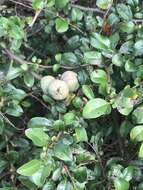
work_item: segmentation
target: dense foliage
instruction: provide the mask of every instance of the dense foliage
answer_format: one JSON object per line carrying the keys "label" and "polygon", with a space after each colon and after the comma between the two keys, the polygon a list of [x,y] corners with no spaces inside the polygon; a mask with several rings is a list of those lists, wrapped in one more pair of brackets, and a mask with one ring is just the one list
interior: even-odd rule
{"label": "dense foliage", "polygon": [[0,99],[0,190],[7,190],[111,190],[143,190],[143,74],[143,0],[37,0],[5,0],[0,2]]}

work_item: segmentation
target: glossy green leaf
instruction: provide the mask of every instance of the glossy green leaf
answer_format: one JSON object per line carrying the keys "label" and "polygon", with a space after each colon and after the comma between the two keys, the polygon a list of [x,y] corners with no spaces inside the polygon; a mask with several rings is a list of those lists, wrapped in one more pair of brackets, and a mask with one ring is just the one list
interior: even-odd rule
{"label": "glossy green leaf", "polygon": [[4,130],[4,122],[2,118],[0,118],[0,135],[2,135]]}
{"label": "glossy green leaf", "polygon": [[133,15],[132,16],[132,12],[130,6],[128,6],[124,4],[120,3],[122,4],[117,4],[117,11],[120,17],[123,19],[127,21],[131,20]]}
{"label": "glossy green leaf", "polygon": [[63,8],[68,4],[69,0],[62,0],[58,1],[60,0],[55,0],[55,4],[57,8]]}
{"label": "glossy green leaf", "polygon": [[19,168],[18,167],[17,173],[25,176],[31,176],[39,170],[42,164],[43,163],[39,160],[33,159],[35,160],[32,160],[25,164]]}
{"label": "glossy green leaf", "polygon": [[117,178],[116,180],[115,178],[114,184],[115,190],[129,190],[129,182],[128,182],[122,178]]}
{"label": "glossy green leaf", "polygon": [[26,129],[25,134],[28,138],[32,140],[33,143],[37,146],[41,147],[46,146],[49,142],[49,136],[44,132],[42,128],[28,128],[30,129]]}
{"label": "glossy green leaf", "polygon": [[119,67],[123,65],[124,61],[123,57],[121,57],[123,56],[119,54],[115,54],[112,58],[112,63],[117,66],[119,66]]}
{"label": "glossy green leaf", "polygon": [[23,110],[21,106],[16,104],[9,106],[6,110],[6,112],[7,114],[15,117],[19,117],[23,114]]}
{"label": "glossy green leaf", "polygon": [[130,135],[131,140],[141,142],[139,141],[143,141],[143,125],[138,125],[140,126],[136,126],[131,130]]}
{"label": "glossy green leaf", "polygon": [[89,99],[94,99],[95,98],[92,88],[88,85],[83,85],[82,87],[82,91],[85,96]]}
{"label": "glossy green leaf", "polygon": [[55,190],[55,184],[51,181],[49,182],[48,182],[43,186],[42,190]]}
{"label": "glossy green leaf", "polygon": [[33,0],[32,3],[32,5],[33,9],[38,10],[43,8],[44,6],[44,0]]}
{"label": "glossy green leaf", "polygon": [[143,106],[142,105],[138,107],[133,111],[132,116],[133,120],[135,124],[143,124]]}
{"label": "glossy green leaf", "polygon": [[104,10],[105,8],[105,10],[108,9],[112,2],[112,0],[97,0],[96,3],[96,5],[100,8]]}
{"label": "glossy green leaf", "polygon": [[34,117],[31,119],[30,120],[28,123],[28,128],[40,128],[47,127],[47,128],[51,126],[52,126],[52,122],[48,119],[44,117]]}
{"label": "glossy green leaf", "polygon": [[58,190],[71,190],[72,186],[71,183],[65,180],[66,181],[62,181],[58,184],[57,189]]}
{"label": "glossy green leaf", "polygon": [[83,12],[79,9],[75,8],[73,8],[71,13],[71,17],[72,21],[77,22],[75,21],[80,21],[81,20],[83,16]]}
{"label": "glossy green leaf", "polygon": [[26,85],[26,86],[31,88],[34,84],[34,77],[30,72],[29,74],[28,72],[24,74],[24,81]]}
{"label": "glossy green leaf", "polygon": [[61,142],[59,142],[59,143],[55,145],[54,150],[54,154],[56,158],[57,156],[57,158],[66,162],[71,162],[73,160],[73,156],[70,148],[68,145],[64,144]]}
{"label": "glossy green leaf", "polygon": [[77,181],[78,179],[78,182],[83,183],[87,180],[87,168],[85,167],[81,167],[76,169],[75,168],[74,175]]}
{"label": "glossy green leaf", "polygon": [[96,65],[100,67],[104,66],[102,64],[103,57],[102,59],[102,54],[100,52],[94,51],[88,51],[90,52],[85,52],[84,54],[84,58],[88,63],[92,65]]}
{"label": "glossy green leaf", "polygon": [[87,119],[97,118],[103,115],[108,114],[110,113],[111,109],[111,108],[110,104],[103,99],[97,98],[95,99],[91,99],[93,100],[88,101],[83,110],[83,117]]}
{"label": "glossy green leaf", "polygon": [[128,166],[128,167],[124,169],[123,173],[123,177],[126,181],[130,181],[133,177],[134,171],[134,167],[132,166]]}
{"label": "glossy green leaf", "polygon": [[91,45],[95,48],[101,50],[107,50],[105,51],[110,50],[111,43],[109,38],[108,38],[97,33],[93,33],[90,41]]}
{"label": "glossy green leaf", "polygon": [[143,157],[143,143],[142,143],[139,150],[138,157],[142,159]]}
{"label": "glossy green leaf", "polygon": [[87,142],[88,140],[87,133],[85,129],[86,128],[80,127],[79,128],[75,128],[75,132],[76,136],[78,142],[85,142],[83,141]]}
{"label": "glossy green leaf", "polygon": [[18,67],[14,67],[10,68],[8,72],[6,77],[8,81],[9,80],[12,80],[16,78],[21,75],[22,71],[22,69]]}
{"label": "glossy green leaf", "polygon": [[136,43],[134,45],[136,55],[140,55],[138,56],[143,55],[143,40],[140,40],[136,41]]}
{"label": "glossy green leaf", "polygon": [[102,85],[106,84],[108,80],[106,79],[108,78],[106,72],[104,70],[98,69],[94,71],[93,71],[90,76],[92,82],[96,83],[97,84],[102,84]]}
{"label": "glossy green leaf", "polygon": [[68,25],[69,25],[67,20],[63,19],[57,18],[55,22],[56,24],[56,31],[59,33],[63,33],[67,31],[69,27]]}
{"label": "glossy green leaf", "polygon": [[52,169],[50,164],[48,167],[48,165],[43,167],[31,176],[30,179],[36,186],[41,187],[43,186],[45,182],[47,177],[49,177],[50,174]]}

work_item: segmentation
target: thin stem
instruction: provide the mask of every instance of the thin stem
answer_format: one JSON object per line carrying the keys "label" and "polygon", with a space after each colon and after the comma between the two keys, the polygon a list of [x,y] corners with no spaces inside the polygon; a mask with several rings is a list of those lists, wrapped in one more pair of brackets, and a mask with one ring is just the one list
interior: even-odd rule
{"label": "thin stem", "polygon": [[88,12],[94,12],[102,14],[106,13],[105,12],[97,8],[84,7],[84,6],[79,5],[71,4],[71,7],[80,9],[81,10]]}
{"label": "thin stem", "polygon": [[39,102],[40,102],[41,106],[42,104],[43,106],[44,107],[50,111],[50,109],[44,102],[34,95],[32,94],[34,93],[31,93],[27,95],[32,97]]}
{"label": "thin stem", "polygon": [[[26,61],[12,53],[12,52],[5,48],[4,51],[10,58],[11,59],[16,61],[17,63],[22,64],[33,65],[34,63],[27,61]],[[77,65],[72,67],[64,65],[59,66],[61,67],[61,68],[69,70],[78,69],[78,68],[90,66],[89,64],[85,64],[81,65]],[[51,65],[38,65],[40,68],[45,69],[49,69],[54,67]]]}
{"label": "thin stem", "polygon": [[24,129],[20,129],[15,126],[4,114],[4,112],[3,114],[0,110],[0,116],[11,126],[17,130],[22,131]]}
{"label": "thin stem", "polygon": [[32,28],[37,19],[40,14],[42,10],[41,9],[37,11],[36,11],[35,15],[32,21],[29,26],[30,27]]}
{"label": "thin stem", "polygon": [[104,167],[102,163],[102,161],[98,152],[96,148],[97,147],[92,146],[91,144],[87,142],[88,145],[92,148],[96,155],[99,163],[102,170],[103,175],[106,180],[106,177]]}
{"label": "thin stem", "polygon": [[30,6],[26,5],[23,3],[19,2],[15,0],[9,0],[9,1],[14,3],[17,4],[18,4],[24,7],[31,9],[34,9]]}
{"label": "thin stem", "polygon": [[136,23],[143,23],[143,19],[133,19],[132,21]]}
{"label": "thin stem", "polygon": [[77,187],[71,174],[67,166],[65,165],[63,165],[64,168],[70,179],[75,189],[76,190],[77,190]]}
{"label": "thin stem", "polygon": [[[113,1],[114,0],[112,0],[107,10],[104,15],[103,20],[103,24],[104,24],[111,9],[112,9]],[[102,30],[102,27],[99,33],[101,34]]]}

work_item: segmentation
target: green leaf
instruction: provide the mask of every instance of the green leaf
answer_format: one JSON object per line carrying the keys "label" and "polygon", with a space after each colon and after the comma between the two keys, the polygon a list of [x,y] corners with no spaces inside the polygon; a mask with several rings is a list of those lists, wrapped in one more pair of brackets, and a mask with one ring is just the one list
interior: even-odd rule
{"label": "green leaf", "polygon": [[26,86],[31,88],[34,84],[34,77],[30,72],[29,74],[28,72],[24,74],[24,81],[26,85]]}
{"label": "green leaf", "polygon": [[17,173],[21,175],[27,176],[31,176],[39,170],[42,164],[43,163],[39,160],[33,159],[35,160],[32,160],[25,164],[19,168],[18,167]]}
{"label": "green leaf", "polygon": [[6,110],[6,113],[9,115],[16,117],[20,117],[23,113],[23,110],[21,106],[16,104],[12,104],[14,105],[10,105]]}
{"label": "green leaf", "polygon": [[132,129],[132,125],[131,122],[130,122],[127,120],[126,120],[122,122],[120,128],[120,135],[125,138],[127,138],[128,134],[129,134],[131,129]]}
{"label": "green leaf", "polygon": [[59,9],[63,8],[68,4],[69,0],[62,0],[58,1],[60,0],[55,0],[55,4],[56,8],[61,8]]}
{"label": "green leaf", "polygon": [[83,183],[87,180],[87,168],[85,167],[80,167],[74,170],[74,176],[77,181],[78,179],[78,182]]}
{"label": "green leaf", "polygon": [[45,8],[44,7],[44,3],[45,5],[44,0],[33,0],[32,3],[32,5],[33,9],[38,10]]}
{"label": "green leaf", "polygon": [[[11,98],[20,102],[21,101],[27,96],[26,92],[25,91],[21,89],[17,89],[12,86],[11,93]],[[9,88],[11,88],[10,85]]]}
{"label": "green leaf", "polygon": [[79,9],[75,8],[73,8],[71,13],[71,17],[72,21],[77,22],[75,21],[80,21],[81,20],[83,16],[83,12]]}
{"label": "green leaf", "polygon": [[110,50],[111,43],[109,38],[108,38],[97,33],[93,33],[90,41],[91,45],[92,46],[97,49],[102,50],[107,50],[105,51]]}
{"label": "green leaf", "polygon": [[135,53],[137,56],[143,55],[143,40],[138,40],[134,45]]}
{"label": "green leaf", "polygon": [[143,124],[143,105],[142,105],[138,107],[133,111],[132,115],[133,121],[135,124]]}
{"label": "green leaf", "polygon": [[53,173],[52,178],[53,181],[58,181],[60,179],[61,175],[61,168],[57,168]]}
{"label": "green leaf", "polygon": [[143,141],[143,125],[140,125],[135,127],[131,130],[130,135],[131,140],[141,142],[139,141]]}
{"label": "green leaf", "polygon": [[122,178],[117,178],[116,180],[115,178],[114,184],[115,190],[129,190],[129,182],[128,182]]}
{"label": "green leaf", "polygon": [[11,28],[9,32],[9,36],[10,38],[14,38],[16,40],[15,43],[17,41],[19,44],[18,40],[20,40],[24,38],[25,36],[25,34],[22,28],[19,26],[15,24],[13,24],[12,23]]}
{"label": "green leaf", "polygon": [[95,98],[92,88],[88,85],[82,85],[82,91],[85,96],[90,99],[94,99]]}
{"label": "green leaf", "polygon": [[55,145],[54,149],[54,153],[55,157],[56,157],[61,160],[68,162],[71,162],[73,160],[73,156],[70,148],[68,145],[64,144],[61,142],[59,142],[59,143]]}
{"label": "green leaf", "polygon": [[88,51],[90,52],[85,52],[84,54],[84,58],[86,62],[90,63],[92,65],[103,66],[102,63],[102,54],[100,52],[94,51]]}
{"label": "green leaf", "polygon": [[77,64],[78,61],[77,58],[74,53],[70,52],[66,52],[68,53],[63,53],[62,56],[62,64],[71,65]]}
{"label": "green leaf", "polygon": [[48,181],[43,187],[42,190],[55,190],[56,189],[55,185],[52,181]]}
{"label": "green leaf", "polygon": [[83,110],[83,117],[87,119],[97,118],[103,115],[108,114],[111,112],[111,108],[110,104],[103,99],[97,98],[95,99],[91,99],[93,100],[88,101]]}
{"label": "green leaf", "polygon": [[43,187],[42,190],[55,190],[56,189],[55,185],[52,181],[48,181]]}
{"label": "green leaf", "polygon": [[47,127],[47,128],[51,126],[52,126],[52,122],[48,119],[43,117],[34,117],[31,119],[30,120],[28,123],[28,128],[40,128]]}
{"label": "green leaf", "polygon": [[22,71],[22,69],[18,67],[11,67],[8,72],[6,78],[8,80],[12,80],[16,78],[21,75]]}
{"label": "green leaf", "polygon": [[90,74],[91,81],[97,84],[100,84],[105,85],[106,84],[108,80],[106,79],[108,79],[107,75],[105,71],[100,69],[98,69],[94,71]]}
{"label": "green leaf", "polygon": [[123,56],[119,54],[115,54],[112,58],[112,63],[117,66],[121,67],[123,65],[124,61],[123,57],[121,57]]}
{"label": "green leaf", "polygon": [[7,161],[1,159],[0,162],[0,175],[6,168],[8,163],[7,162]]}
{"label": "green leaf", "polygon": [[96,4],[99,8],[104,10],[108,9],[112,2],[112,0],[97,0],[96,3]]}
{"label": "green leaf", "polygon": [[129,34],[133,32],[135,29],[135,24],[131,21],[123,23],[122,23],[120,27],[120,30],[123,32],[129,33]]}
{"label": "green leaf", "polygon": [[58,190],[71,190],[72,189],[72,185],[69,183],[71,182],[69,182],[65,180],[66,181],[62,181],[58,184],[57,189]]}
{"label": "green leaf", "polygon": [[49,141],[49,136],[44,132],[42,128],[30,128],[25,131],[25,135],[30,139],[31,139],[33,143],[37,146],[42,147],[47,145]]}
{"label": "green leaf", "polygon": [[57,18],[55,22],[56,24],[56,31],[59,33],[63,33],[67,31],[69,27],[68,21],[64,19]]}
{"label": "green leaf", "polygon": [[88,140],[87,133],[84,127],[77,127],[79,128],[75,128],[75,131],[77,142],[87,142]]}
{"label": "green leaf", "polygon": [[137,68],[138,67],[134,64],[135,63],[129,60],[127,60],[125,64],[125,70],[128,72],[135,72]]}
{"label": "green leaf", "polygon": [[0,116],[0,135],[2,135],[4,130],[4,122],[2,118]]}
{"label": "green leaf", "polygon": [[30,179],[36,186],[41,187],[43,186],[45,182],[47,177],[49,177],[50,174],[52,169],[51,165],[47,165],[45,166],[44,166],[39,170],[31,176],[30,175]]}
{"label": "green leaf", "polygon": [[143,143],[142,143],[139,150],[138,157],[142,159],[143,157]]}
{"label": "green leaf", "polygon": [[122,4],[117,4],[117,11],[119,15],[122,19],[127,21],[131,20],[133,16],[132,13],[130,6],[128,6],[124,4],[120,3]]}
{"label": "green leaf", "polygon": [[55,0],[48,0],[47,5],[48,9],[50,7],[53,7],[55,4]]}
{"label": "green leaf", "polygon": [[132,178],[134,173],[134,167],[132,166],[128,166],[128,167],[124,169],[123,174],[123,178],[127,181],[129,182]]}
{"label": "green leaf", "polygon": [[72,112],[67,112],[64,116],[63,118],[64,120],[65,125],[72,125],[74,120],[75,120],[75,114]]}
{"label": "green leaf", "polygon": [[138,97],[138,95],[135,89],[134,88],[130,88],[130,86],[126,86],[118,95],[115,101],[115,104],[119,112],[124,115],[129,115],[132,110],[133,110],[134,104],[136,101],[136,97]]}

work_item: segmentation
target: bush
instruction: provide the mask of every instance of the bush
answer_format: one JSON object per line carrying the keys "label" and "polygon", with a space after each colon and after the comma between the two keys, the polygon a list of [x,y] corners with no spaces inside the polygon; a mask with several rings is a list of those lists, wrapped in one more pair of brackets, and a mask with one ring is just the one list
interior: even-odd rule
{"label": "bush", "polygon": [[[8,0],[1,2],[0,11],[0,82],[0,162],[0,190],[7,190],[91,190],[95,189],[102,190],[112,189],[119,190],[143,190],[143,177],[142,173],[143,159],[143,63],[143,2],[138,0],[123,0],[119,1],[105,0],[88,1],[84,0],[31,0],[19,1]],[[62,74],[66,72],[66,76]]]}

